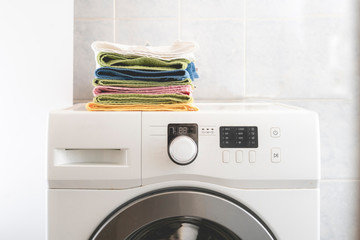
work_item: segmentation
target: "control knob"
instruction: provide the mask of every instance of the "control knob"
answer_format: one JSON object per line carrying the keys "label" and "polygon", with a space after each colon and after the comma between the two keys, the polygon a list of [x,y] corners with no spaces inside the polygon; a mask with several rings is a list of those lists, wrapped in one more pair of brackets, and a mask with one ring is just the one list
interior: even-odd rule
{"label": "control knob", "polygon": [[189,164],[193,161],[194,161],[196,157],[198,152],[198,148],[196,142],[190,137],[185,135],[182,135],[175,137],[171,142],[169,146],[168,151],[170,158],[176,163],[181,165],[185,165]]}

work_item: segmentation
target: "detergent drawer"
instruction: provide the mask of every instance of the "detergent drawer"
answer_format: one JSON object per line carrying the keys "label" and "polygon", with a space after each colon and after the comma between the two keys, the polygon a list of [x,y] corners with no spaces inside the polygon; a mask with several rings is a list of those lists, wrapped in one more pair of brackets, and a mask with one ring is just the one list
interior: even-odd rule
{"label": "detergent drawer", "polygon": [[49,117],[48,146],[48,176],[49,188],[95,188],[116,189],[129,188],[141,185],[141,113],[120,113],[115,113],[73,112],[70,115],[63,112],[52,112]]}

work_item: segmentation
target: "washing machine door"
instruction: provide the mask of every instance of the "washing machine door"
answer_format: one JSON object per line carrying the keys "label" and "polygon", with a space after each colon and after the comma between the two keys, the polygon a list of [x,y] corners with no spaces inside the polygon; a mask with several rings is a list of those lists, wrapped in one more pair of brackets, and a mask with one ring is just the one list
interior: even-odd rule
{"label": "washing machine door", "polygon": [[117,209],[108,218],[104,220],[94,232],[89,240],[276,240],[275,236],[262,220],[247,208],[240,203],[226,196],[205,190],[195,189],[166,189],[159,191],[149,193],[130,201]]}

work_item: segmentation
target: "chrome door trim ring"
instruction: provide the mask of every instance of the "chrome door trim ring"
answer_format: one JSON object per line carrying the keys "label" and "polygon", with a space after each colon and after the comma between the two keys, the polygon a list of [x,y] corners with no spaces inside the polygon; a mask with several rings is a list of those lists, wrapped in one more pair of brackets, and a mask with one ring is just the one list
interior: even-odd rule
{"label": "chrome door trim ring", "polygon": [[106,225],[108,223],[119,214],[116,213],[120,213],[122,209],[126,209],[131,207],[131,205],[138,203],[139,200],[149,198],[154,195],[175,193],[176,192],[188,192],[201,193],[226,200],[235,205],[241,209],[256,220],[266,232],[272,240],[277,240],[274,234],[264,221],[255,213],[249,208],[245,205],[238,201],[226,195],[212,190],[194,187],[169,187],[171,188],[166,188],[150,191],[135,197],[126,202],[122,204],[110,213],[97,227],[90,236],[89,240],[96,240],[97,236]]}

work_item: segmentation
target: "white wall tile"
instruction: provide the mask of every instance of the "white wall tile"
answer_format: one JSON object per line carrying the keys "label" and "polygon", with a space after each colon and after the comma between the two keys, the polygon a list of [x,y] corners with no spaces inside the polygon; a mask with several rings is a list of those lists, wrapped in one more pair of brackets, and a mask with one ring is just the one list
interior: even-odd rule
{"label": "white wall tile", "polygon": [[321,171],[322,179],[360,179],[360,165],[359,160],[360,154],[358,147],[360,144],[359,114],[359,105],[358,101],[353,101],[335,100],[331,101],[327,100],[321,101],[316,100],[312,101],[286,101],[287,104],[298,106],[317,112],[319,114],[320,130],[321,158]]}
{"label": "white wall tile", "polygon": [[139,0],[116,0],[116,18],[146,18],[150,17],[157,18],[172,18],[177,16],[178,10],[178,1],[174,0],[169,1],[167,0],[145,0],[147,1]]}
{"label": "white wall tile", "polygon": [[197,1],[189,0],[181,0],[181,14],[183,18],[244,18],[244,4],[245,0],[224,0],[220,1],[216,0],[195,0]]}
{"label": "white wall tile", "polygon": [[74,17],[77,18],[112,18],[114,14],[113,13],[113,0],[74,0]]}
{"label": "white wall tile", "polygon": [[270,1],[268,0],[251,0],[246,2],[246,17],[249,18],[287,18],[300,17],[304,15],[304,9],[305,7],[304,0],[291,0],[293,1],[275,0]]}
{"label": "white wall tile", "polygon": [[243,33],[243,21],[237,21],[228,20],[218,21],[213,20],[197,21],[198,20],[191,21],[182,21],[182,32],[183,40],[187,40],[196,41],[201,48],[195,53],[197,58],[195,64],[199,71],[200,78],[193,83],[197,86],[194,92],[194,99],[238,99],[243,97],[243,75],[244,65]]}
{"label": "white wall tile", "polygon": [[94,21],[75,21],[74,38],[74,100],[89,100],[93,98],[92,93],[93,86],[92,85],[92,81],[94,78],[94,72],[96,67],[95,58],[94,54],[91,48],[91,43],[96,40],[107,41],[113,41],[113,21],[105,20],[98,20]]}
{"label": "white wall tile", "polygon": [[326,16],[349,16],[350,13],[354,17],[358,6],[358,0],[347,0],[343,1],[333,0],[293,0],[289,1],[281,0],[250,0],[246,2],[246,14],[248,18],[301,18],[307,16],[317,16],[321,15]]}
{"label": "white wall tile", "polygon": [[321,240],[338,240],[342,239],[351,240],[358,240],[360,236],[360,232],[359,228],[360,222],[360,213],[359,209],[360,197],[360,181],[327,181],[321,183],[320,192],[321,190],[321,224],[320,228],[321,234]]}
{"label": "white wall tile", "polygon": [[247,20],[246,55],[246,93],[248,97],[299,98],[348,98],[353,93],[357,71],[356,34],[354,24],[345,18],[303,18],[305,19],[282,20]]}
{"label": "white wall tile", "polygon": [[177,21],[174,19],[170,20],[150,19],[144,20],[135,19],[127,20],[116,20],[116,30],[115,34],[116,42],[124,44],[135,45],[144,45],[148,43],[152,46],[170,45],[171,44],[178,39]]}

